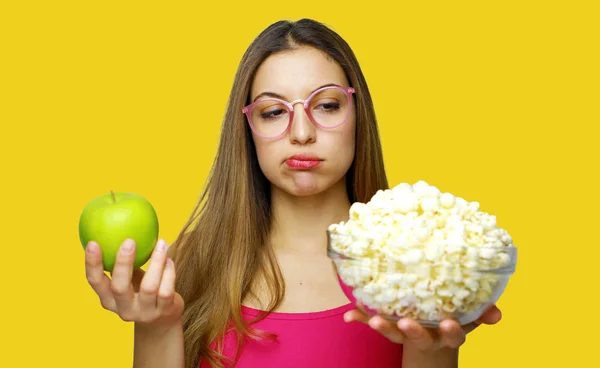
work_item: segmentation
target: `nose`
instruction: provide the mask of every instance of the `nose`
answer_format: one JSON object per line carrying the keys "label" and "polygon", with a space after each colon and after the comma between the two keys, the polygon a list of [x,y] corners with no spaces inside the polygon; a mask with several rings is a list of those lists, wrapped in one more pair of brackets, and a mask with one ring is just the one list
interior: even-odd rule
{"label": "nose", "polygon": [[302,101],[293,101],[294,111],[294,117],[291,124],[289,135],[290,143],[301,144],[314,143],[316,140],[316,127],[310,120],[305,110]]}

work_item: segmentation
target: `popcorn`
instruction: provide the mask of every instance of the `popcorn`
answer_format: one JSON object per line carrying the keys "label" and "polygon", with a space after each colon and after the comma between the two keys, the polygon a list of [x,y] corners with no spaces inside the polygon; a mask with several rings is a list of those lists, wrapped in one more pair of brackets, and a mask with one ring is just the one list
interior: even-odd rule
{"label": "popcorn", "polygon": [[353,289],[354,296],[369,308],[386,315],[406,316],[423,321],[438,321],[445,318],[451,318],[458,313],[472,314],[492,298],[495,290],[501,280],[501,274],[482,271],[497,269],[511,264],[511,258],[507,250],[513,246],[511,236],[503,229],[497,228],[496,217],[481,211],[479,202],[469,202],[450,193],[444,193],[422,180],[414,184],[402,183],[390,189],[380,190],[366,203],[354,203],[350,208],[348,221],[329,225],[330,245],[333,250],[352,259],[335,262],[341,279]]}

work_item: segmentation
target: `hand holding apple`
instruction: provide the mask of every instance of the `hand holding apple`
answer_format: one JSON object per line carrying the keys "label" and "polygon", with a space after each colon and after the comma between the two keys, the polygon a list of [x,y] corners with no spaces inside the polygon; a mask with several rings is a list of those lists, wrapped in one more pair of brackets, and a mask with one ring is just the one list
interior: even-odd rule
{"label": "hand holding apple", "polygon": [[174,263],[167,255],[168,245],[163,239],[159,239],[150,259],[147,272],[133,267],[134,263],[136,244],[132,239],[126,239],[119,249],[110,279],[103,269],[102,253],[98,244],[92,241],[87,245],[85,253],[86,277],[90,285],[98,296],[103,308],[117,314],[123,321],[134,322],[138,328],[142,328],[146,331],[161,335],[172,328],[180,328],[184,304],[182,296],[175,291],[175,282],[176,276]]}
{"label": "hand holding apple", "polygon": [[150,202],[139,194],[122,192],[116,193],[112,191],[94,198],[86,205],[81,214],[79,222],[79,237],[84,250],[90,241],[96,242],[100,247],[102,254],[103,267],[105,271],[112,272],[119,247],[127,239],[132,239],[136,245],[133,267],[138,268],[145,264],[150,257],[158,239],[159,226],[156,212]]}
{"label": "hand holding apple", "polygon": [[[162,239],[158,239],[158,219],[153,206],[142,196],[132,193],[116,193],[112,192],[92,199],[83,210],[79,223],[79,232],[80,240],[85,250],[85,269],[88,282],[98,296],[103,307],[117,314],[122,320],[135,322],[136,326],[162,333],[172,327],[180,326],[184,303],[180,294],[175,291],[175,263],[167,256],[168,244]],[[149,260],[147,273],[139,268]],[[110,279],[104,271],[112,273]]]}

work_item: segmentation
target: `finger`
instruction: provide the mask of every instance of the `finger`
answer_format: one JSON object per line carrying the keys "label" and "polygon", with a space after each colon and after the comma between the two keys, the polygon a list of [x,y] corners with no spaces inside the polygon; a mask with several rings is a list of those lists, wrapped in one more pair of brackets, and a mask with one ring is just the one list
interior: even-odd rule
{"label": "finger", "polygon": [[141,310],[146,312],[151,311],[155,311],[157,306],[157,297],[159,288],[163,275],[163,271],[165,267],[167,244],[163,239],[159,239],[153,251],[146,274],[145,275],[140,286],[139,298]]}
{"label": "finger", "polygon": [[502,316],[502,312],[498,309],[496,305],[492,305],[491,307],[487,309],[477,321],[477,324],[482,324],[480,323],[491,325],[498,323],[501,320]]}
{"label": "finger", "polygon": [[484,312],[480,318],[475,321],[463,326],[463,331],[467,334],[471,332],[475,329],[481,324],[485,324],[492,325],[497,323],[501,320],[502,316],[502,312],[494,305],[493,305]]}
{"label": "finger", "polygon": [[467,334],[471,332],[479,326],[479,323],[473,322],[466,325],[462,326],[463,331]]}
{"label": "finger", "polygon": [[174,264],[172,260],[168,257],[158,292],[158,299],[157,304],[159,312],[161,312],[169,308],[172,304],[174,299],[175,289],[175,282],[176,274]]}
{"label": "finger", "polygon": [[454,349],[458,348],[465,342],[466,338],[465,332],[458,322],[453,320],[445,320],[441,322],[439,327],[440,331],[441,342],[443,346],[449,347]]}
{"label": "finger", "polygon": [[403,343],[406,339],[405,334],[396,327],[394,323],[386,320],[379,316],[375,316],[369,320],[369,326],[379,332],[391,341],[398,344]]}
{"label": "finger", "polygon": [[135,243],[132,239],[127,239],[122,244],[117,254],[114,267],[112,273],[111,289],[117,306],[118,312],[122,319],[130,320],[134,311],[134,292],[132,282],[133,265],[135,257]]}
{"label": "finger", "polygon": [[141,283],[144,277],[145,273],[145,271],[140,268],[134,268],[132,276],[132,281],[134,292],[139,292]]}
{"label": "finger", "polygon": [[407,341],[411,344],[420,349],[430,349],[435,346],[438,338],[437,334],[433,331],[425,328],[417,322],[409,318],[402,318],[397,322],[397,326],[399,330],[403,332],[406,337]]}
{"label": "finger", "polygon": [[85,249],[85,254],[86,276],[88,282],[99,298],[103,308],[114,311],[116,306],[110,287],[110,279],[104,272],[101,250],[98,244],[92,241],[88,243]]}
{"label": "finger", "polygon": [[344,321],[347,322],[361,322],[367,324],[369,320],[369,316],[363,312],[357,309],[354,309],[349,311],[344,314]]}

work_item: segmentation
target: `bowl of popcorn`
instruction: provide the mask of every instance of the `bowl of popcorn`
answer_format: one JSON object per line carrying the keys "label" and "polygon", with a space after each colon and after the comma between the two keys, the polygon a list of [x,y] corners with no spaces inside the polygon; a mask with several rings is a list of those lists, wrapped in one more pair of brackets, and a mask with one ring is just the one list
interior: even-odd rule
{"label": "bowl of popcorn", "polygon": [[424,181],[413,184],[402,183],[390,189],[378,191],[367,203],[356,202],[351,206],[348,220],[330,225],[328,229],[328,255],[334,263],[340,284],[347,296],[360,309],[371,316],[378,315],[391,321],[406,317],[414,319],[426,327],[437,327],[443,319],[452,319],[463,325],[473,322],[500,298],[516,268],[517,250],[506,230],[497,227],[496,217],[482,211],[478,202],[471,202],[440,190]]}

